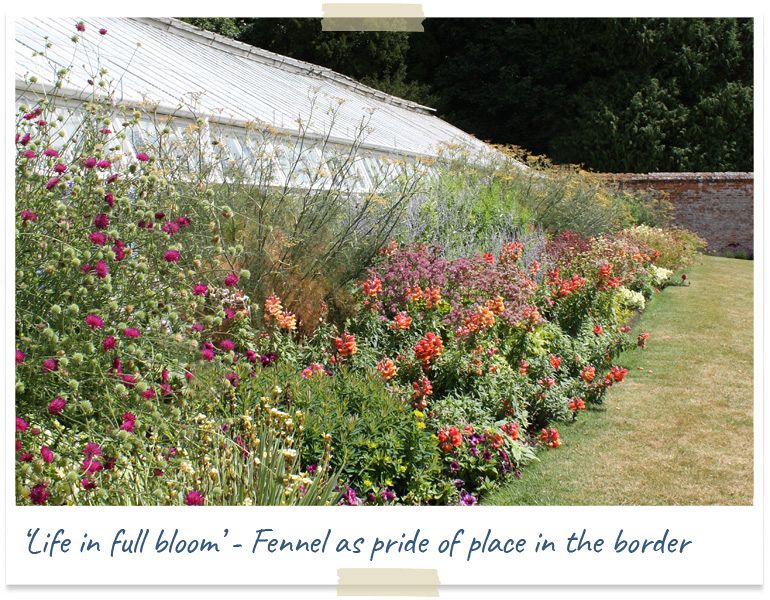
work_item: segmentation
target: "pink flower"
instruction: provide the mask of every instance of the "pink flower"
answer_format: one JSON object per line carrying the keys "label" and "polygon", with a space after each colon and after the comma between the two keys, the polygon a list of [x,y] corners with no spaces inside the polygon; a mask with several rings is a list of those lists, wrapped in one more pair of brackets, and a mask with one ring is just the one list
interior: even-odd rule
{"label": "pink flower", "polygon": [[23,363],[26,357],[25,353],[18,349],[16,349],[15,360],[15,364],[18,365]]}
{"label": "pink flower", "polygon": [[104,322],[101,317],[95,314],[88,314],[84,320],[85,324],[94,329],[100,329],[104,327]]}
{"label": "pink flower", "polygon": [[142,393],[142,397],[145,399],[152,399],[156,397],[156,393],[154,389],[150,387]]}
{"label": "pink flower", "polygon": [[179,216],[176,220],[175,222],[180,228],[183,227],[189,226],[191,222],[189,218],[185,216]]}
{"label": "pink flower", "polygon": [[90,459],[96,456],[101,456],[102,452],[100,445],[94,442],[88,442],[84,448],[83,453],[86,459]]}
{"label": "pink flower", "polygon": [[102,279],[106,278],[109,272],[108,264],[103,260],[99,260],[95,266],[95,270],[98,277]]}
{"label": "pink flower", "polygon": [[16,417],[16,425],[15,429],[17,433],[18,432],[24,433],[27,431],[28,425],[26,421],[22,418],[20,417]]}
{"label": "pink flower", "polygon": [[61,174],[67,171],[67,167],[65,164],[61,163],[57,163],[54,167],[54,171],[57,173]]}
{"label": "pink flower", "polygon": [[95,232],[92,232],[89,236],[90,241],[95,245],[102,246],[106,243],[107,239],[106,235],[99,231]]}
{"label": "pink flower", "polygon": [[58,152],[55,149],[49,148],[45,150],[44,150],[43,154],[48,157],[57,158],[60,156]]}
{"label": "pink flower", "polygon": [[32,150],[28,150],[24,152],[23,151],[22,156],[25,158],[29,159],[33,159],[37,157],[37,153]]}
{"label": "pink flower", "polygon": [[79,32],[85,32],[85,25],[83,21],[81,21],[76,24],[76,30]]}
{"label": "pink flower", "polygon": [[95,482],[90,480],[86,477],[85,477],[81,479],[81,484],[84,490],[91,490],[96,488],[97,486]]}
{"label": "pink flower", "polygon": [[82,467],[83,472],[88,475],[96,473],[103,469],[102,463],[97,460],[88,459],[83,462]]}
{"label": "pink flower", "polygon": [[205,501],[204,497],[201,493],[196,490],[192,490],[186,494],[185,499],[185,504],[188,506],[200,506],[204,505]]}
{"label": "pink flower", "polygon": [[24,452],[22,452],[19,457],[19,461],[22,462],[32,462],[33,458],[34,458],[32,453],[28,451]]}
{"label": "pink flower", "polygon": [[50,190],[59,184],[61,180],[59,177],[54,177],[50,179],[49,179],[46,184],[46,189]]}
{"label": "pink flower", "polygon": [[238,387],[240,380],[239,376],[233,371],[226,373],[226,378],[230,383],[233,387]]}
{"label": "pink flower", "polygon": [[29,210],[30,209],[25,209],[19,214],[24,222],[29,221],[34,222],[38,220],[38,214]]}
{"label": "pink flower", "polygon": [[116,346],[116,338],[110,335],[105,338],[102,343],[102,347],[105,352],[111,350],[113,350]]}
{"label": "pink flower", "polygon": [[164,255],[164,259],[168,262],[178,262],[181,257],[180,252],[175,250],[167,250]]}
{"label": "pink flower", "polygon": [[101,169],[107,169],[111,167],[111,163],[110,161],[105,159],[98,162],[97,162],[96,166]]}
{"label": "pink flower", "polygon": [[214,351],[209,348],[204,348],[201,352],[201,356],[204,360],[208,361],[212,361],[214,358]]}
{"label": "pink flower", "polygon": [[138,328],[131,327],[127,327],[129,328],[124,329],[123,334],[125,337],[130,338],[139,338],[141,334],[141,333]]}
{"label": "pink flower", "polygon": [[191,330],[195,332],[201,332],[205,329],[204,328],[203,324],[199,323],[196,323],[191,326]]}
{"label": "pink flower", "polygon": [[237,284],[239,280],[238,276],[234,273],[229,273],[225,278],[224,282],[226,286],[231,287]]}
{"label": "pink flower", "polygon": [[105,196],[105,201],[111,209],[114,207],[114,196],[112,192],[107,192]]}
{"label": "pink flower", "polygon": [[94,168],[97,164],[97,158],[95,157],[90,157],[86,159],[85,160],[83,164],[85,168],[90,169]]}
{"label": "pink flower", "polygon": [[221,349],[227,352],[231,351],[235,349],[235,344],[232,340],[228,339],[224,339],[219,344]]}
{"label": "pink flower", "polygon": [[33,504],[38,505],[42,505],[46,503],[50,496],[50,494],[47,489],[47,484],[43,483],[40,483],[30,489],[30,499]]}
{"label": "pink flower", "polygon": [[100,28],[99,30],[99,34],[103,36],[107,35],[108,31],[108,30],[104,28]]}
{"label": "pink flower", "polygon": [[109,216],[103,213],[96,215],[94,222],[94,226],[98,229],[105,229],[109,227],[110,221]]}
{"label": "pink flower", "polygon": [[118,239],[113,247],[113,251],[115,254],[115,261],[119,261],[123,260],[126,256],[125,245],[123,241]]}
{"label": "pink flower", "polygon": [[57,415],[62,413],[67,404],[66,400],[60,397],[55,397],[48,405],[48,409],[51,414]]}
{"label": "pink flower", "polygon": [[54,458],[54,453],[47,446],[43,446],[40,451],[40,453],[45,463],[49,463],[53,462]]}
{"label": "pink flower", "polygon": [[25,133],[25,134],[21,139],[19,142],[21,145],[26,146],[29,142],[31,138],[31,137],[30,133]]}
{"label": "pink flower", "polygon": [[208,292],[208,286],[207,286],[203,284],[198,284],[194,286],[193,291],[194,295],[202,296],[206,296]]}
{"label": "pink flower", "polygon": [[180,227],[174,222],[167,222],[162,226],[161,230],[171,236],[172,235],[179,231]]}
{"label": "pink flower", "polygon": [[54,372],[58,370],[58,360],[51,358],[47,358],[42,363],[42,372],[47,373]]}
{"label": "pink flower", "polygon": [[119,179],[120,175],[116,173],[112,174],[107,178],[107,183],[109,184],[113,183],[117,180]]}
{"label": "pink flower", "polygon": [[136,417],[133,413],[129,412],[125,412],[122,416],[123,421],[119,429],[126,431],[130,433],[134,432]]}
{"label": "pink flower", "polygon": [[146,162],[149,161],[149,157],[146,153],[142,152],[138,152],[136,155],[136,159],[142,162]]}

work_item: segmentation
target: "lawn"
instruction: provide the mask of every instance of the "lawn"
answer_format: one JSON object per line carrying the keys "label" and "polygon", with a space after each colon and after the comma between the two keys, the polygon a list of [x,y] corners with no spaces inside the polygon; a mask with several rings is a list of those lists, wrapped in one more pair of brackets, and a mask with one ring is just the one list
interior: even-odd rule
{"label": "lawn", "polygon": [[564,444],[558,449],[540,453],[540,461],[527,468],[521,481],[514,481],[486,497],[485,504],[496,505],[751,505],[753,494],[753,261],[703,256],[688,273],[689,286],[671,286],[655,296],[635,327],[636,333],[647,330],[652,334],[645,350],[632,349],[617,361],[630,369],[625,383],[613,387],[603,406],[581,413],[577,422],[560,427]]}

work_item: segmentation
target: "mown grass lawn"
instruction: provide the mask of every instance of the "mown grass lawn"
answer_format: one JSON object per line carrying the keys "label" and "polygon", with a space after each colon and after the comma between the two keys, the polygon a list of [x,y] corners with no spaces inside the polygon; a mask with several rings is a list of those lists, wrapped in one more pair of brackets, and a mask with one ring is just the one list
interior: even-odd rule
{"label": "mown grass lawn", "polygon": [[688,273],[690,285],[670,287],[655,296],[634,328],[636,334],[645,330],[652,332],[646,349],[628,351],[617,361],[630,369],[625,383],[612,388],[603,406],[581,413],[576,423],[559,426],[564,444],[560,448],[539,453],[540,461],[527,468],[521,481],[515,481],[490,494],[483,503],[493,505],[747,505],[753,501],[753,262],[704,256]]}

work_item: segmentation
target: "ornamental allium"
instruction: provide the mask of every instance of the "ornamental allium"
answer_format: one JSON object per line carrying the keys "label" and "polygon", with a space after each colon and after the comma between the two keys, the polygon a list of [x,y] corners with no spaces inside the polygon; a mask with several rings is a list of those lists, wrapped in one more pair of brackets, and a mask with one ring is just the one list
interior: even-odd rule
{"label": "ornamental allium", "polygon": [[49,463],[53,462],[54,458],[54,453],[46,446],[42,446],[40,452],[41,456],[45,463]]}
{"label": "ornamental allium", "polygon": [[139,338],[141,334],[140,330],[134,327],[128,327],[123,330],[123,335],[128,338]]}
{"label": "ornamental allium", "polygon": [[108,214],[100,213],[95,217],[94,222],[94,226],[98,229],[107,229],[110,224],[110,220]]}
{"label": "ornamental allium", "polygon": [[58,371],[58,360],[51,358],[43,360],[41,368],[42,372],[47,373]]}
{"label": "ornamental allium", "polygon": [[50,494],[47,489],[47,483],[40,483],[31,488],[30,493],[30,499],[33,504],[38,505],[42,505],[46,503],[50,496]]}
{"label": "ornamental allium", "polygon": [[97,161],[98,162],[96,157],[89,157],[84,160],[83,164],[86,169],[91,169],[93,168],[97,165]]}
{"label": "ornamental allium", "polygon": [[188,506],[200,506],[204,505],[205,501],[203,494],[196,490],[192,490],[186,494],[185,499],[185,504]]}
{"label": "ornamental allium", "polygon": [[15,358],[15,364],[18,365],[23,363],[26,357],[25,353],[18,349],[16,349]]}
{"label": "ornamental allium", "polygon": [[140,161],[141,162],[145,162],[149,161],[149,157],[146,153],[142,152],[138,152],[136,155],[136,159]]}
{"label": "ornamental allium", "polygon": [[163,257],[165,261],[172,263],[178,262],[180,260],[181,256],[180,252],[176,250],[169,250],[165,252]]}
{"label": "ornamental allium", "polygon": [[104,322],[102,318],[95,314],[90,314],[85,317],[84,321],[86,325],[87,325],[93,329],[100,329],[104,327]]}
{"label": "ornamental allium", "polygon": [[230,273],[225,277],[224,282],[225,286],[230,287],[234,286],[238,283],[239,279],[237,274],[233,273]]}
{"label": "ornamental allium", "polygon": [[194,286],[193,290],[193,294],[199,296],[206,296],[208,293],[208,286],[203,284],[198,284]]}
{"label": "ornamental allium", "polygon": [[66,400],[60,397],[56,397],[48,403],[48,411],[52,414],[56,415],[62,413],[67,404]]}

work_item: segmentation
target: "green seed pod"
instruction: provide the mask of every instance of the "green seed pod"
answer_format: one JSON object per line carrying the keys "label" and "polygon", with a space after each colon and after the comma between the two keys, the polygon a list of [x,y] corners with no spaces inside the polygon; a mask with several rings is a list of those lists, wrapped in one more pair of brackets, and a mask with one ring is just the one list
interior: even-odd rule
{"label": "green seed pod", "polygon": [[62,311],[62,307],[57,304],[53,304],[50,308],[51,313],[56,316],[61,315]]}

